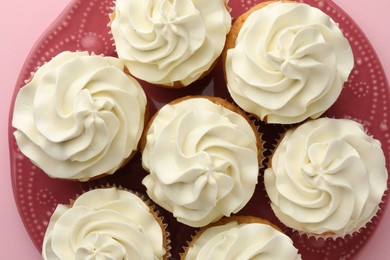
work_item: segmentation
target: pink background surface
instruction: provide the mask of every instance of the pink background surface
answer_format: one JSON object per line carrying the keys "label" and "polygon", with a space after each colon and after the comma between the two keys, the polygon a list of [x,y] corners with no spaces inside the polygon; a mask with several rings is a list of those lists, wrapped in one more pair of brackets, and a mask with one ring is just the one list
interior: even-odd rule
{"label": "pink background surface", "polygon": [[[0,64],[0,122],[0,179],[0,231],[0,247],[2,254],[1,259],[41,259],[40,253],[36,250],[23,225],[16,206],[11,185],[8,146],[8,118],[11,98],[19,72],[30,50],[39,37],[71,0],[14,0],[0,2],[0,15],[2,19],[0,26],[1,39],[0,44],[0,56],[2,60]],[[376,51],[383,66],[388,79],[390,78],[390,40],[388,27],[390,23],[390,17],[388,13],[390,9],[390,0],[377,0],[373,3],[368,4],[367,0],[333,0],[351,16],[364,32]],[[371,256],[378,260],[389,259],[390,251],[390,210],[386,210],[378,229],[368,243],[359,254],[358,259],[367,259]]]}

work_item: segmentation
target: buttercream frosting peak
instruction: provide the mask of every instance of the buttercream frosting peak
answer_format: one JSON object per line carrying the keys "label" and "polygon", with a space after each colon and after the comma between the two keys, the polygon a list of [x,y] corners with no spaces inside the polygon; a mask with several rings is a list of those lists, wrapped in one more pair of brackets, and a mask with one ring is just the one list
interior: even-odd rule
{"label": "buttercream frosting peak", "polygon": [[225,67],[229,93],[237,104],[245,110],[256,115],[270,123],[297,123],[309,118],[317,118],[335,102],[341,92],[343,84],[347,79],[353,67],[353,58],[352,49],[335,22],[327,15],[320,10],[303,3],[275,2],[252,12],[245,21],[238,34],[234,47],[227,51]]}
{"label": "buttercream frosting peak", "polygon": [[166,253],[164,246],[164,234],[161,226],[148,206],[137,196],[130,192],[113,188],[106,188],[88,191],[77,198],[71,207],[59,204],[53,214],[44,237],[42,253],[44,259],[74,259],[78,260],[93,259],[115,260],[120,259],[162,259]]}
{"label": "buttercream frosting peak", "polygon": [[179,82],[184,86],[188,85],[200,77],[204,72],[208,70],[221,53],[223,49],[226,37],[231,25],[231,18],[224,4],[224,0],[217,0],[208,2],[196,0],[150,0],[146,1],[124,0],[116,0],[115,18],[111,23],[111,28],[119,58],[124,60],[132,75],[152,83],[170,86],[175,82]]}
{"label": "buttercream frosting peak", "polygon": [[14,134],[20,150],[51,177],[67,179],[76,179],[84,181],[102,174],[113,174],[137,147],[143,130],[146,105],[146,96],[138,82],[124,72],[124,63],[117,58],[91,55],[85,52],[63,52],[56,56],[50,61],[39,68],[32,78],[19,92],[16,98],[12,123],[16,130]]}
{"label": "buttercream frosting peak", "polygon": [[175,104],[169,104],[160,109],[146,133],[146,144],[142,154],[143,167],[151,173],[143,179],[143,183],[147,188],[148,195],[157,203],[172,213],[178,221],[191,226],[204,226],[222,217],[242,209],[252,196],[257,181],[258,171],[258,159],[257,140],[253,129],[249,123],[244,117],[205,98],[190,98]]}
{"label": "buttercream frosting peak", "polygon": [[202,233],[191,243],[184,259],[197,259],[202,260],[225,259],[286,259],[296,260],[301,259],[297,249],[293,245],[292,241],[289,237],[266,224],[256,223],[244,223],[240,224],[234,221],[225,224],[217,226],[210,227]]}
{"label": "buttercream frosting peak", "polygon": [[337,236],[342,236],[365,226],[377,212],[383,195],[387,187],[388,174],[385,165],[385,158],[379,141],[366,134],[362,126],[351,120],[323,118],[307,122],[287,132],[276,149],[272,158],[272,166],[265,171],[264,177],[266,190],[271,200],[271,205],[276,215],[284,224],[297,230],[312,234],[322,234],[328,232]]}

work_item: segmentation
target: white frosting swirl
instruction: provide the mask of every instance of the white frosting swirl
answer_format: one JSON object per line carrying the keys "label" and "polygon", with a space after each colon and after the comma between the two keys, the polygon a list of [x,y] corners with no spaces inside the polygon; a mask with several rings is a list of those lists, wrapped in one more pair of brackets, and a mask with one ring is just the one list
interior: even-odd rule
{"label": "white frosting swirl", "polygon": [[253,194],[258,178],[258,153],[256,136],[252,127],[244,117],[220,105],[214,103],[205,98],[190,98],[173,105],[169,104],[161,108],[147,132],[147,139],[142,158],[143,167],[151,173],[143,179],[143,183],[147,188],[148,195],[157,203],[172,213],[178,221],[194,227],[204,226],[220,218],[237,212],[244,207]]}
{"label": "white frosting swirl", "polygon": [[271,123],[297,123],[309,118],[317,118],[336,101],[353,67],[353,55],[350,45],[335,22],[327,15],[320,10],[306,4],[277,2],[263,7],[249,15],[241,29],[236,40],[235,47],[228,50],[226,62],[226,72],[229,92],[238,105],[250,112]]}
{"label": "white frosting swirl", "polygon": [[78,198],[70,208],[64,205],[58,205],[52,216],[44,238],[42,254],[44,259],[56,260],[65,259],[86,260],[91,259],[113,259],[162,259],[166,252],[163,246],[163,232],[160,225],[151,212],[149,207],[138,197],[130,192],[113,188],[106,189],[97,189],[85,193]]}
{"label": "white frosting swirl", "polygon": [[144,1],[126,0],[116,0],[115,16],[111,24],[111,28],[119,58],[126,60],[126,65],[134,76],[152,83],[170,86],[175,82],[179,82],[185,86],[196,80],[206,71],[220,55],[224,47],[226,36],[230,29],[231,23],[231,17],[225,5],[225,0],[215,0],[211,1],[199,0],[148,0]]}
{"label": "white frosting swirl", "polygon": [[365,133],[363,126],[351,120],[322,118],[305,123],[297,128],[287,132],[274,153],[272,160],[272,168],[267,169],[264,176],[266,190],[271,200],[272,207],[276,215],[285,225],[304,232],[314,234],[321,234],[328,232],[341,236],[355,231],[364,226],[376,213],[387,185],[388,174],[385,165],[385,159],[380,142]]}
{"label": "white frosting swirl", "polygon": [[301,258],[289,237],[266,224],[256,223],[250,223],[238,224],[235,220],[223,225],[210,227],[202,233],[189,248],[185,259],[213,260],[216,259],[257,259],[272,260],[276,259],[291,260],[297,260]]}
{"label": "white frosting swirl", "polygon": [[146,105],[146,96],[138,82],[123,72],[124,66],[123,62],[115,58],[90,55],[85,52],[62,52],[49,62],[40,67],[31,80],[18,93],[15,103],[12,123],[16,130],[14,134],[20,150],[51,177],[70,179],[78,179],[84,181],[101,174],[113,174],[137,147],[143,130]]}

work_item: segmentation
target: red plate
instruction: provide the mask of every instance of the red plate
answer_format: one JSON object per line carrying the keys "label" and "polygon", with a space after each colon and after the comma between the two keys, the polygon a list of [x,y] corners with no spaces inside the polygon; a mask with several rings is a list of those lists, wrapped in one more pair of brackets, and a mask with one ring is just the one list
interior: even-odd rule
{"label": "red plate", "polygon": [[[23,156],[16,145],[11,124],[14,100],[19,89],[24,85],[24,81],[30,77],[30,73],[57,54],[65,50],[86,50],[100,54],[116,56],[108,25],[113,0],[74,0],[43,35],[32,50],[21,71],[15,90],[11,107],[9,127],[9,135],[12,182],[16,203],[25,226],[36,247],[40,251],[47,224],[53,211],[58,203],[66,203],[84,190],[109,183],[120,185],[145,195],[145,189],[140,183],[146,173],[140,165],[140,154],[116,174],[96,181],[84,183],[62,181],[50,178]],[[345,12],[329,0],[307,0],[303,1],[321,9],[328,14],[338,23],[351,44],[355,59],[355,67],[338,100],[328,111],[326,115],[341,118],[350,118],[363,124],[369,133],[381,141],[388,165],[390,156],[389,87],[382,67],[371,45],[361,30]],[[261,176],[267,162],[266,158],[260,171],[260,180],[252,200],[239,214],[255,215],[268,219],[281,227],[284,232],[291,237],[304,259],[350,259],[364,246],[374,231],[383,213],[383,210],[360,232],[342,239],[332,240],[312,239],[302,236],[279,223],[271,211],[268,199],[265,194]],[[152,112],[171,100],[185,95],[194,94],[214,95],[230,99],[223,78],[220,63],[211,75],[184,89],[177,90],[163,89],[141,82],[149,98],[149,105]],[[160,209],[166,220],[171,234],[172,258],[177,258],[185,241],[189,240],[195,230],[179,223],[166,210]],[[275,125],[266,125],[260,122],[256,122],[265,139],[264,152],[265,157],[270,155],[276,138],[284,131],[283,127]],[[234,19],[260,1],[246,0],[229,1],[232,8],[232,15]],[[387,205],[387,195],[381,205],[382,209]]]}

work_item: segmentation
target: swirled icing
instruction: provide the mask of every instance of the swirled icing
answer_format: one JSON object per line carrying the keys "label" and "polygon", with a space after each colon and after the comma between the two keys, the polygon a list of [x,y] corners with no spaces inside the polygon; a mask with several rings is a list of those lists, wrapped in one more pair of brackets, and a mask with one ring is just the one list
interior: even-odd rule
{"label": "swirled icing", "polygon": [[242,116],[205,98],[190,98],[173,105],[169,104],[160,109],[147,132],[147,139],[142,158],[143,167],[151,173],[144,178],[143,183],[146,187],[149,197],[174,215],[178,221],[191,226],[204,226],[220,218],[237,212],[244,207],[251,197],[257,184],[258,168],[258,153],[256,136],[249,122]]}
{"label": "swirled icing", "polygon": [[294,130],[289,130],[281,141],[272,158],[272,167],[267,169],[264,176],[266,190],[271,200],[272,208],[279,219],[288,226],[300,231],[313,234],[332,234],[340,236],[353,232],[364,226],[376,213],[387,185],[388,174],[385,165],[385,158],[379,141],[365,133],[363,126],[351,120],[322,118],[305,123]]}
{"label": "swirled icing", "polygon": [[91,55],[85,52],[63,52],[58,55],[38,69],[30,81],[19,92],[16,98],[12,123],[16,130],[14,134],[20,150],[51,177],[69,179],[76,179],[84,181],[101,174],[113,174],[137,147],[143,130],[146,105],[146,96],[138,82],[123,72],[124,66],[123,62],[116,58]]}
{"label": "swirled icing", "polygon": [[190,245],[186,257],[182,260],[187,259],[211,260],[218,259],[272,259],[295,260],[301,259],[297,249],[293,245],[292,241],[289,237],[267,224],[255,223],[247,223],[239,224],[235,220],[224,225],[214,226],[207,229]]}
{"label": "swirled icing", "polygon": [[150,212],[150,208],[138,197],[130,192],[113,188],[91,190],[83,194],[75,200],[74,204],[70,207],[60,204],[57,207],[51,218],[44,238],[42,254],[44,259],[56,260],[67,259],[83,260],[94,259],[162,259],[166,252],[163,245],[163,232],[160,225],[153,214]]}
{"label": "swirled icing", "polygon": [[352,51],[348,42],[335,22],[327,15],[320,10],[305,4],[276,2],[259,9],[249,15],[238,34],[234,48],[227,50],[226,67],[226,73],[229,92],[237,104],[245,110],[254,114],[271,123],[297,123],[309,118],[317,118],[335,102],[341,92],[344,83],[348,78],[354,64]]}
{"label": "swirled icing", "polygon": [[152,83],[168,86],[172,86],[174,82],[179,82],[185,86],[198,79],[204,72],[208,70],[221,53],[224,47],[226,36],[230,29],[231,23],[231,18],[223,0],[206,1],[202,0],[150,0],[146,1],[124,0],[116,0],[115,15],[111,23],[111,28],[119,58],[126,60],[126,65],[134,76]]}

